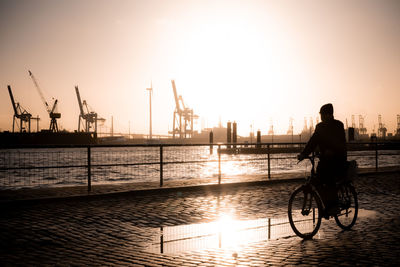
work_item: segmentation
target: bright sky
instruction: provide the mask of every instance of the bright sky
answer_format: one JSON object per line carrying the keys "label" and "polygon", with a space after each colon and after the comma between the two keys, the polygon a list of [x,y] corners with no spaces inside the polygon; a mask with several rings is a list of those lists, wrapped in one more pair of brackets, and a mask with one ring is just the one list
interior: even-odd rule
{"label": "bright sky", "polygon": [[220,118],[224,124],[229,120],[238,122],[239,135],[248,135],[252,124],[266,134],[272,120],[276,134],[287,132],[290,116],[294,119],[294,133],[302,131],[305,117],[317,118],[320,105],[330,102],[334,105],[336,118],[351,123],[351,114],[363,116],[369,133],[378,126],[378,114],[382,115],[383,120],[390,133],[396,129],[396,115],[400,113],[400,1],[394,0],[259,1],[207,0],[126,0],[105,1],[101,0],[0,0],[0,34],[1,38],[0,57],[0,130],[11,130],[13,112],[7,89],[9,83],[12,87],[15,99],[32,114],[41,118],[41,128],[48,128],[49,117],[28,73],[28,68],[35,75],[48,101],[57,97],[62,116],[59,122],[61,128],[72,131],[77,129],[79,111],[74,86],[78,84],[81,95],[96,112],[107,120],[102,130],[109,130],[112,115],[114,119],[114,131],[137,133],[149,133],[149,96],[146,88],[153,84],[153,134],[165,134],[172,129],[173,112],[175,105],[170,79],[175,79],[178,92],[200,118],[197,127],[217,126]]}

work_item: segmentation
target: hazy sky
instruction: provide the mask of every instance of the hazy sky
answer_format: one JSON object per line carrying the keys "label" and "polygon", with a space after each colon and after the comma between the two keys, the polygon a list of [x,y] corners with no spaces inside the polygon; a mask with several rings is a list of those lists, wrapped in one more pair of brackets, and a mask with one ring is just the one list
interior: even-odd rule
{"label": "hazy sky", "polygon": [[393,132],[396,126],[396,114],[400,114],[400,1],[394,0],[276,1],[159,0],[127,1],[76,0],[61,1],[53,0],[0,0],[0,129],[11,130],[13,112],[7,89],[9,83],[12,87],[15,99],[34,116],[40,115],[42,128],[48,128],[49,117],[28,73],[28,68],[35,75],[48,101],[57,97],[62,118],[58,121],[62,129],[77,130],[79,111],[74,86],[79,85],[81,95],[96,112],[107,120],[102,130],[108,132],[113,115],[115,131],[133,133],[149,133],[149,97],[146,88],[153,84],[153,133],[165,134],[172,129],[174,102],[171,79],[175,79],[178,92],[200,118],[197,127],[211,127],[228,120],[237,121],[239,134],[247,135],[252,124],[266,134],[272,120],[276,133],[286,133],[291,116],[294,120],[294,130],[299,133],[303,127],[304,117],[316,119],[320,105],[330,102],[334,104],[336,117],[351,124],[351,115],[364,115],[369,133],[378,123],[378,114],[381,114],[388,131]]}

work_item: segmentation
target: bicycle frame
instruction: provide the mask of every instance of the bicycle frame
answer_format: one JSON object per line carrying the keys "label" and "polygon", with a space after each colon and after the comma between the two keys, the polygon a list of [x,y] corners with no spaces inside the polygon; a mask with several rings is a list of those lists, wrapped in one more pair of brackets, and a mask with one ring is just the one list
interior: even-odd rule
{"label": "bicycle frame", "polygon": [[[305,184],[303,186],[307,188],[307,190],[314,191],[315,193],[319,198],[321,200],[322,212],[325,213],[326,209],[326,205],[322,199],[323,199],[320,194],[317,188],[313,183],[313,182],[316,178],[315,163],[315,157],[318,157],[313,153],[311,156],[305,157],[310,160],[312,166],[311,167],[310,176],[307,177],[306,180]],[[343,180],[336,183],[336,189],[339,190],[342,186],[346,187],[349,186],[353,186],[351,181]],[[346,188],[346,195],[348,195],[348,192]],[[305,209],[305,202],[303,206]]]}
{"label": "bicycle frame", "polygon": [[[302,186],[306,187],[307,191],[310,190],[310,192],[313,190],[321,201],[322,209],[324,212],[326,208],[324,201],[323,203],[322,198],[317,189],[315,185],[312,184],[312,182],[316,179],[315,164],[315,155],[313,154],[312,156],[308,156],[307,159],[309,159],[312,165],[310,173],[311,175],[306,178],[306,181],[304,185]],[[310,188],[307,188],[308,187]]]}
{"label": "bicycle frame", "polygon": [[[337,205],[339,210],[336,211],[335,206],[332,210],[327,210],[325,200],[321,197],[319,184],[322,182],[318,180],[315,168],[315,156],[314,152],[311,156],[305,157],[311,161],[311,165],[310,176],[307,176],[304,184],[294,190],[290,197],[288,207],[288,212],[289,222],[294,232],[300,237],[307,239],[312,238],[318,231],[320,227],[322,218],[329,220],[332,216],[339,227],[345,230],[351,229],[351,228],[355,223],[357,218],[358,208],[357,194],[351,181],[343,178],[341,182],[336,183],[336,190],[344,204]],[[297,223],[312,220],[312,224],[305,227]],[[299,221],[297,215],[304,216]],[[354,216],[347,216],[347,215],[354,212]],[[341,214],[343,210],[345,210],[345,214]],[[318,216],[316,216],[316,211],[318,211]],[[311,218],[306,217],[311,216]]]}

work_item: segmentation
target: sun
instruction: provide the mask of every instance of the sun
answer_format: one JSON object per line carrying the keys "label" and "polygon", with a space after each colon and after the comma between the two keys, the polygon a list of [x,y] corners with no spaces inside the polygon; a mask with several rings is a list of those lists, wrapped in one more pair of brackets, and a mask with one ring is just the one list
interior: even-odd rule
{"label": "sun", "polygon": [[[184,98],[206,118],[214,118],[209,122],[215,125],[221,116],[224,120],[242,120],[249,117],[248,112],[256,113],[255,107],[264,106],[265,111],[263,116],[279,107],[278,103],[284,95],[283,91],[285,84],[281,84],[282,74],[277,73],[283,63],[280,57],[279,47],[275,47],[276,43],[267,41],[268,37],[259,29],[249,21],[224,21],[216,24],[212,23],[204,23],[192,29],[190,37],[185,40],[185,48],[180,54],[176,61],[179,62],[178,70],[175,76],[179,77],[179,82],[185,89]],[[264,100],[274,99],[266,106]],[[251,120],[244,124],[251,125]]]}

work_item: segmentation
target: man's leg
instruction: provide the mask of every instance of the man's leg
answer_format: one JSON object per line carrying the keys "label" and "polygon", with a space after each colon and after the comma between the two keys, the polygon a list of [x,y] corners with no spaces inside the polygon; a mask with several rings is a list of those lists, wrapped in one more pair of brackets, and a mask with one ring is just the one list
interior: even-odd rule
{"label": "man's leg", "polygon": [[320,178],[323,184],[323,189],[322,189],[320,194],[323,199],[326,209],[329,215],[333,215],[337,213],[338,201],[336,186],[335,174],[335,170],[331,164],[327,163],[324,162],[323,164],[319,164],[317,168],[317,174]]}
{"label": "man's leg", "polygon": [[318,180],[318,185],[317,183],[316,187],[320,195],[324,205],[327,206],[329,202],[328,195],[329,197],[328,187],[326,183],[326,176],[328,175],[325,164],[323,162],[319,162],[318,166],[317,167],[316,172]]}

